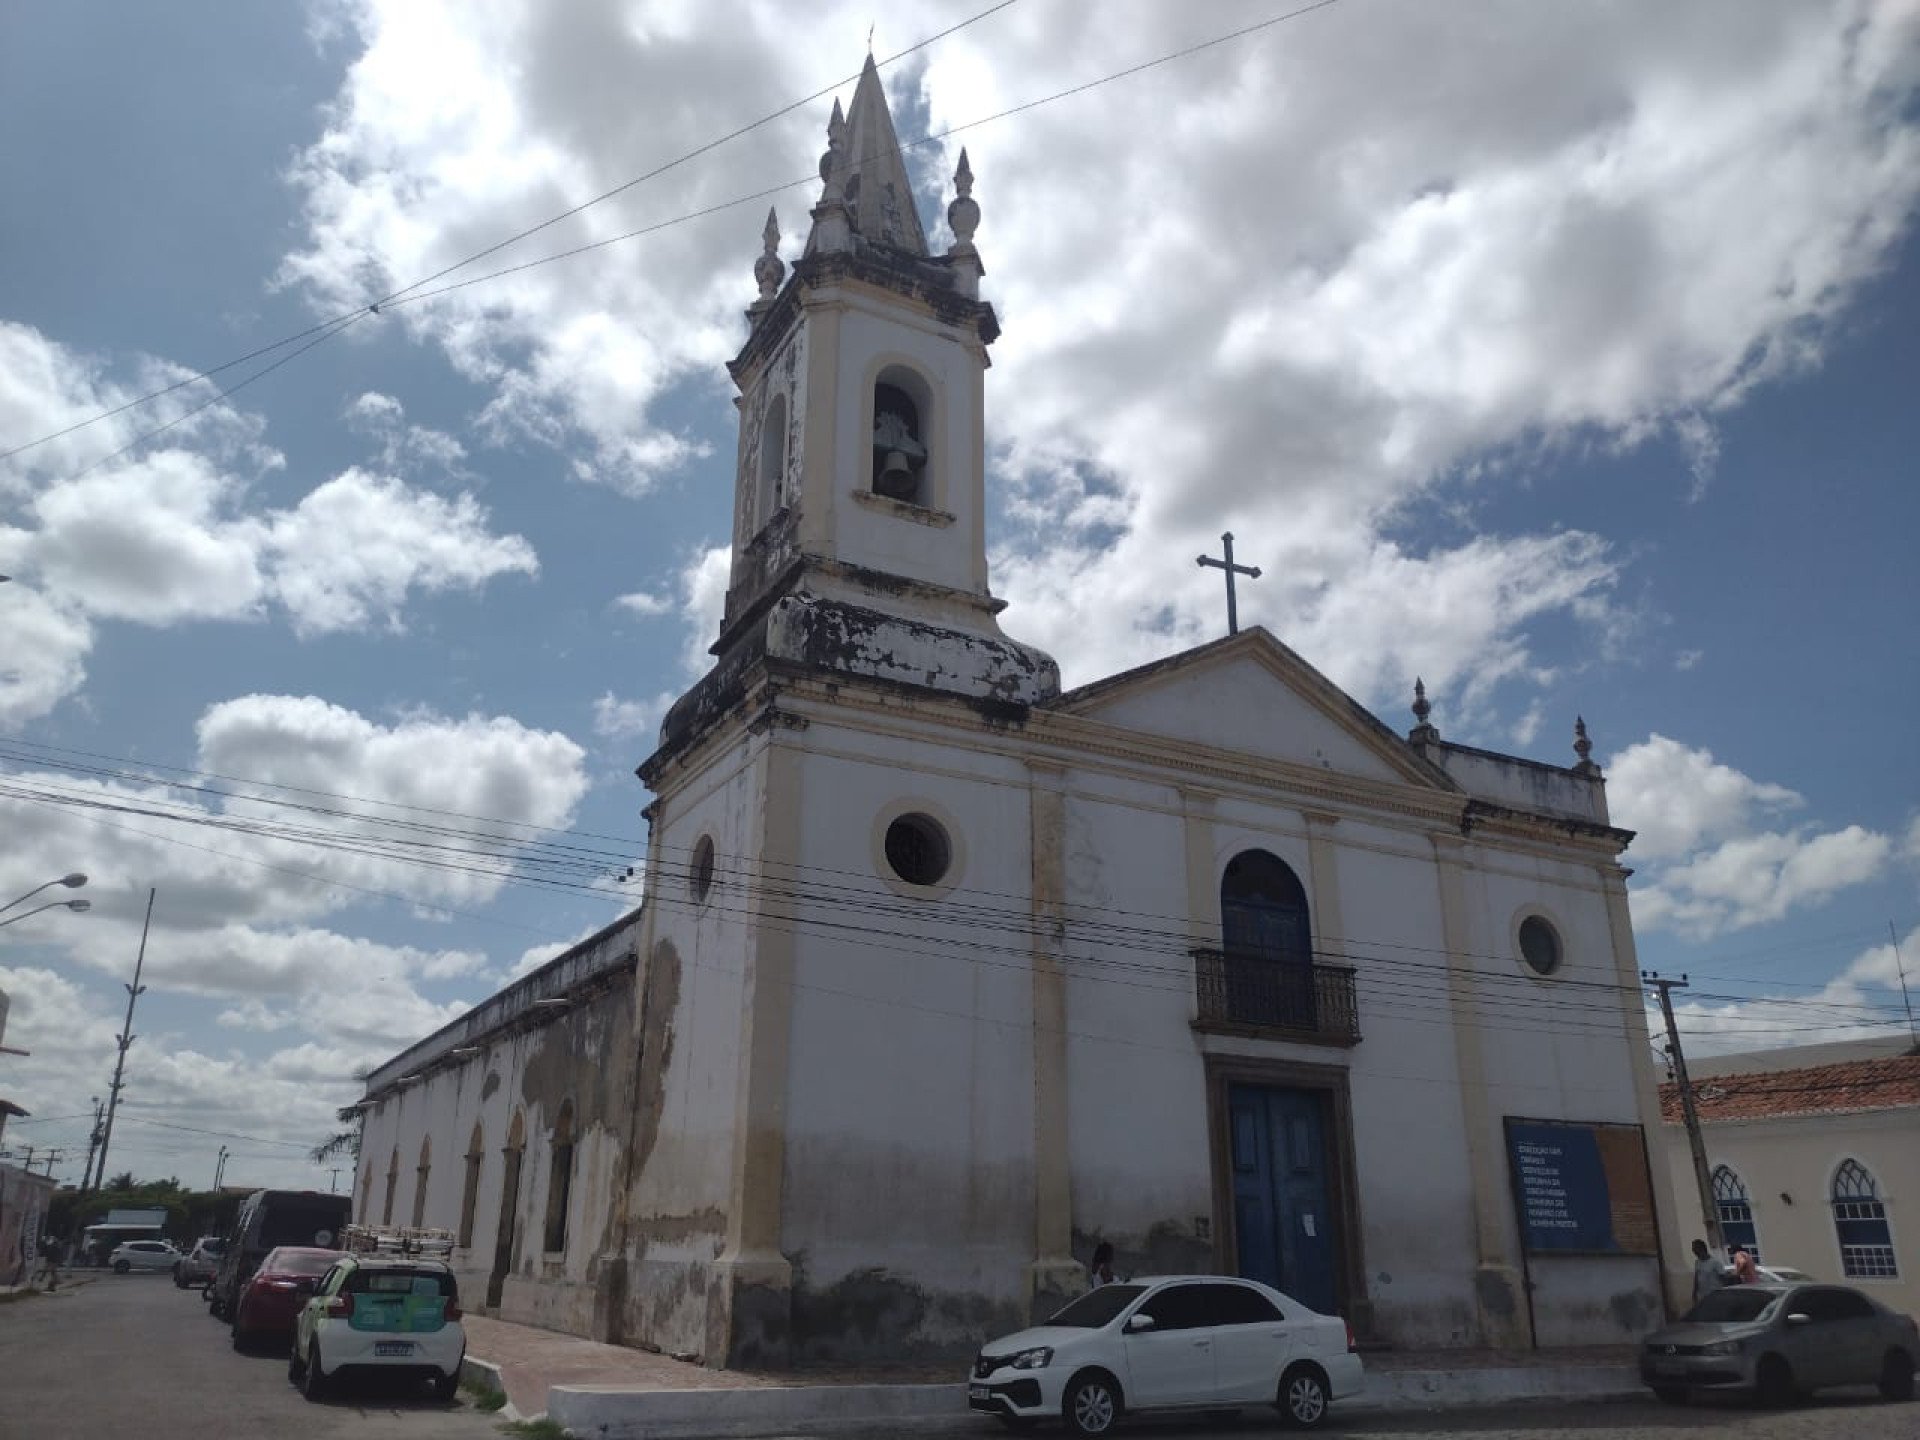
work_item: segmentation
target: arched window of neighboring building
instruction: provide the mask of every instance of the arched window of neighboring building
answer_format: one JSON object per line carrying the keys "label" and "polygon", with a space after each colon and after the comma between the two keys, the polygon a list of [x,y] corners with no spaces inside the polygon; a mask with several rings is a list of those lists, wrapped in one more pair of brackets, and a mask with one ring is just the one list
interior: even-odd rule
{"label": "arched window of neighboring building", "polygon": [[790,436],[788,400],[784,392],[775,395],[768,404],[763,418],[758,453],[759,472],[756,485],[756,512],[754,526],[756,531],[768,523],[784,502],[783,488],[789,455]]}
{"label": "arched window of neighboring building", "polygon": [[1844,1276],[1854,1278],[1897,1278],[1898,1270],[1885,1207],[1879,1196],[1877,1183],[1871,1174],[1858,1160],[1848,1157],[1836,1171],[1832,1192],[1832,1205]]}
{"label": "arched window of neighboring building", "polygon": [[573,1106],[570,1100],[561,1105],[552,1136],[549,1181],[545,1226],[544,1251],[559,1252],[565,1250],[572,1175],[574,1160],[574,1137]]}
{"label": "arched window of neighboring building", "polygon": [[1728,1252],[1745,1247],[1757,1263],[1761,1257],[1749,1193],[1743,1181],[1731,1168],[1723,1164],[1714,1168],[1710,1178],[1723,1239]]}
{"label": "arched window of neighboring building", "polygon": [[391,1152],[386,1182],[384,1203],[381,1224],[391,1226],[398,1178],[398,1150],[396,1145]]}
{"label": "arched window of neighboring building", "polygon": [[423,1136],[417,1169],[417,1181],[413,1201],[411,1224],[417,1229],[425,1224],[426,1206],[431,1165],[430,1137]]}
{"label": "arched window of neighboring building", "polygon": [[875,493],[910,504],[931,506],[933,493],[929,473],[928,419],[931,411],[931,394],[921,377],[906,368],[892,365],[882,372],[873,390],[872,476],[870,485]]}
{"label": "arched window of neighboring building", "polygon": [[459,1247],[471,1247],[484,1152],[482,1125],[476,1121],[472,1131],[470,1145],[465,1157],[465,1176],[458,1237]]}
{"label": "arched window of neighboring building", "polygon": [[1255,848],[1235,855],[1226,865],[1220,889],[1227,1018],[1251,1024],[1313,1029],[1317,1020],[1310,919],[1305,889],[1292,869],[1275,855]]}

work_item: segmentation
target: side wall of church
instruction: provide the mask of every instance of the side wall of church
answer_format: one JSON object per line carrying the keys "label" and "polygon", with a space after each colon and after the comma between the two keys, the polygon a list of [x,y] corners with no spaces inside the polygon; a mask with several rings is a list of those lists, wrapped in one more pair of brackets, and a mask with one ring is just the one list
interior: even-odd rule
{"label": "side wall of church", "polygon": [[[422,1065],[422,1079],[382,1091],[379,1084],[411,1063],[404,1055],[369,1081],[378,1098],[364,1114],[355,1218],[364,1223],[419,1224],[452,1231],[458,1242],[451,1258],[464,1305],[479,1311],[497,1274],[500,1318],[576,1333],[591,1333],[604,1254],[615,1231],[632,1080],[633,973],[623,965],[602,973],[566,1007],[534,1005],[541,977],[530,977],[528,995],[512,987],[473,1013],[480,1019],[495,1005],[508,1012],[502,1025],[462,1039],[477,1052],[455,1057],[447,1050]],[[556,1186],[553,1165],[570,1131],[572,1150],[568,1181]],[[627,951],[632,927],[603,934],[596,949]],[[392,1202],[387,1201],[388,1173],[394,1176]]]}
{"label": "side wall of church", "polygon": [[[626,1283],[612,1334],[674,1355],[723,1357],[726,1299],[714,1267],[727,1245],[734,1198],[735,1138],[747,1009],[746,998],[755,938],[764,928],[755,914],[758,868],[745,857],[759,855],[766,800],[762,743],[715,746],[708,764],[677,775],[664,787],[653,820],[648,926],[642,938],[635,1128],[625,1252]],[[695,862],[703,840],[712,843],[712,879],[702,896]],[[765,869],[777,889],[785,875]]]}

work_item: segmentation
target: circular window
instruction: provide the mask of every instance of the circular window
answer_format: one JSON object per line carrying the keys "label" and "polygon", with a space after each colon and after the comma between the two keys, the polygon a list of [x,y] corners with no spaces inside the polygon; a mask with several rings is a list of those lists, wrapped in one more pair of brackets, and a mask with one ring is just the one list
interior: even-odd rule
{"label": "circular window", "polygon": [[1562,960],[1562,947],[1559,935],[1550,922],[1538,915],[1530,915],[1521,922],[1518,931],[1518,941],[1522,957],[1529,968],[1539,975],[1550,975],[1558,969]]}
{"label": "circular window", "polygon": [[715,849],[711,836],[702,835],[694,849],[689,877],[690,891],[695,902],[704,902],[712,886],[715,866]]}
{"label": "circular window", "polygon": [[909,813],[894,819],[888,827],[884,840],[884,852],[888,865],[901,880],[916,886],[935,886],[946,874],[952,862],[952,850],[946,831],[937,821],[922,813]]}

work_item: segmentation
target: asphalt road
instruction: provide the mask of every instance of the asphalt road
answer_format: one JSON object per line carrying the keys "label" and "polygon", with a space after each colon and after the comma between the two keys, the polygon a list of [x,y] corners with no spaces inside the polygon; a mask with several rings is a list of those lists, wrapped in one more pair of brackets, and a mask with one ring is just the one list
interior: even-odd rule
{"label": "asphalt road", "polygon": [[308,1440],[502,1440],[497,1417],[474,1411],[465,1397],[448,1407],[387,1389],[348,1389],[323,1404],[308,1403],[287,1381],[285,1355],[234,1353],[225,1325],[211,1320],[197,1290],[177,1290],[168,1275],[85,1272],[90,1278],[76,1289],[0,1304],[0,1440],[255,1440],[293,1434]]}

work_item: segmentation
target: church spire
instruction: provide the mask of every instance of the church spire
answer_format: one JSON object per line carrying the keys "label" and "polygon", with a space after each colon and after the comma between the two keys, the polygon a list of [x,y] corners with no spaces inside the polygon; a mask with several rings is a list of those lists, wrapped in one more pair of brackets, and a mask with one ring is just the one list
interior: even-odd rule
{"label": "church spire", "polygon": [[[916,257],[929,257],[928,247],[877,67],[869,54],[844,121],[844,137],[833,133],[840,127],[830,124],[830,149],[822,164],[824,186],[821,209],[843,204],[848,225],[865,243],[886,246]],[[823,218],[816,210],[816,221],[807,251],[839,249],[835,213]]]}

